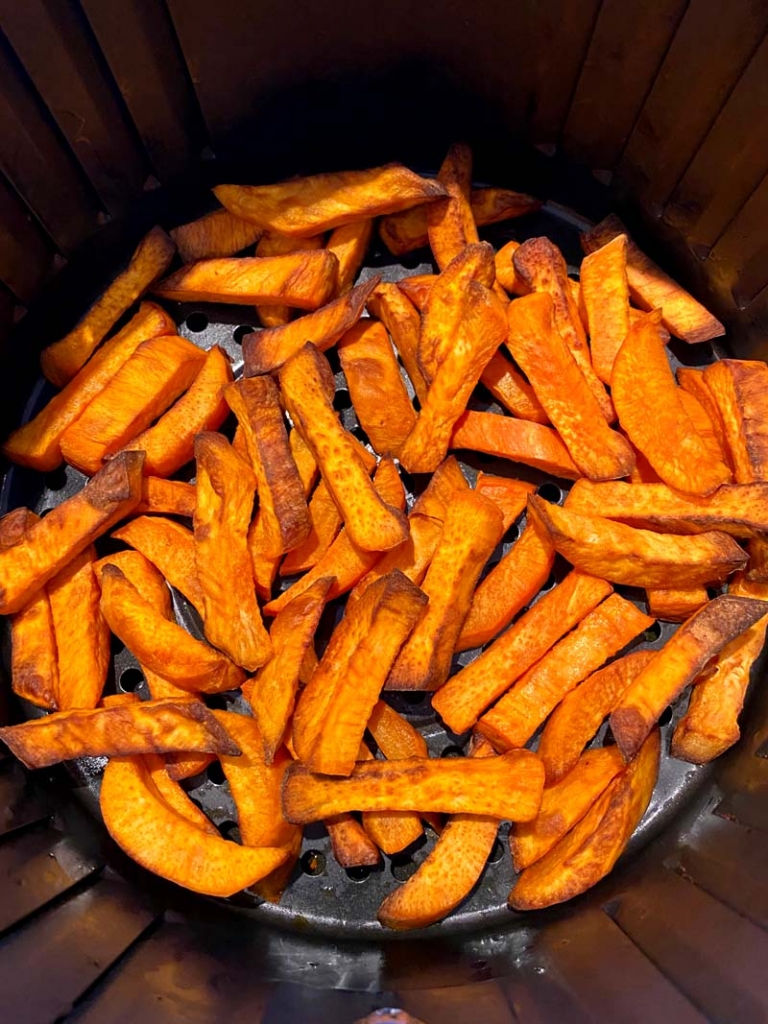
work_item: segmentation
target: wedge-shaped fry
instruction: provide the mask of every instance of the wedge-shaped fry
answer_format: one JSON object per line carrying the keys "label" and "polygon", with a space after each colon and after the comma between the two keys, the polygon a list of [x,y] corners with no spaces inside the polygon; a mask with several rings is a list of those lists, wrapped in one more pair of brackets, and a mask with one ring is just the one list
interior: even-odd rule
{"label": "wedge-shaped fry", "polygon": [[532,497],[529,501],[529,514],[538,517],[549,532],[555,550],[581,571],[605,577],[616,583],[649,588],[664,587],[685,587],[721,582],[733,572],[744,567],[747,555],[734,539],[725,533],[713,531],[690,536],[657,533],[635,528],[594,515],[582,515]]}
{"label": "wedge-shaped fry", "polygon": [[309,683],[300,696],[293,719],[293,741],[298,755],[310,768],[332,774],[349,775],[353,769],[366,724],[399,650],[418,620],[427,601],[425,594],[402,574],[397,571],[371,585],[361,599],[349,607],[343,620],[336,629],[322,658]]}
{"label": "wedge-shaped fry", "polygon": [[366,256],[373,231],[373,219],[368,218],[348,223],[335,229],[331,234],[325,248],[335,255],[339,263],[337,279],[336,295],[343,295],[350,290]]}
{"label": "wedge-shaped fry", "polygon": [[[167,771],[167,759],[159,754],[146,753],[142,756],[152,782],[161,797],[166,804],[196,827],[209,835],[219,836],[219,832],[201,808],[194,803],[178,782],[171,778]],[[213,754],[204,756],[213,758]]]}
{"label": "wedge-shaped fry", "polygon": [[521,609],[531,602],[549,577],[554,561],[555,551],[548,533],[540,523],[532,520],[526,524],[522,534],[510,550],[490,571],[475,590],[470,608],[457,641],[455,649],[459,651],[481,646],[498,635]]}
{"label": "wedge-shaped fry", "polygon": [[737,360],[726,359],[715,362],[705,369],[703,378],[715,400],[723,426],[736,481],[742,483],[768,479],[768,394],[764,391],[768,385],[768,366],[761,361]]}
{"label": "wedge-shaped fry", "polygon": [[549,419],[532,387],[501,353],[497,352],[490,359],[480,378],[481,382],[501,405],[516,417],[548,425]]}
{"label": "wedge-shaped fry", "polygon": [[537,752],[544,763],[548,787],[565,777],[575,767],[585,747],[594,737],[603,721],[616,705],[632,682],[657,653],[651,649],[630,653],[594,673],[567,695],[550,716],[541,735]]}
{"label": "wedge-shaped fry", "polygon": [[438,182],[420,177],[400,164],[392,163],[380,167],[294,178],[278,184],[261,186],[222,185],[213,189],[219,201],[235,215],[289,235],[312,235],[358,220],[396,212],[444,196],[446,191]]}
{"label": "wedge-shaped fry", "polygon": [[[541,202],[533,197],[510,190],[492,187],[471,189],[469,201],[474,223],[479,227],[519,217],[540,208]],[[429,245],[426,207],[418,206],[401,213],[389,215],[382,219],[379,226],[380,236],[391,253],[398,256]]]}
{"label": "wedge-shaped fry", "polygon": [[613,779],[626,766],[618,747],[613,746],[585,751],[568,774],[557,782],[545,787],[539,812],[536,818],[526,823],[518,823],[510,833],[510,848],[515,871],[519,873],[540,859],[586,814]]}
{"label": "wedge-shaped fry", "polygon": [[514,255],[520,247],[521,243],[511,239],[495,253],[495,261],[496,279],[510,295],[519,296],[530,294],[532,290],[515,268],[514,261]]}
{"label": "wedge-shaped fry", "polygon": [[283,256],[204,260],[185,266],[156,285],[153,292],[165,299],[184,302],[208,302],[263,305],[284,304],[301,309],[314,310],[326,303],[335,289],[338,262],[333,254],[321,249],[314,251],[301,251]]}
{"label": "wedge-shaped fry", "polygon": [[145,301],[127,325],[112,338],[108,340],[60,393],[54,396],[34,419],[15,430],[2,446],[2,452],[11,460],[45,473],[57,468],[63,460],[60,445],[61,437],[137,349],[141,343],[155,337],[175,334],[176,328],[172,318],[157,305]]}
{"label": "wedge-shaped fry", "polygon": [[717,403],[705,379],[703,370],[691,367],[679,367],[676,375],[680,389],[697,400],[706,413],[712,428],[717,438],[722,460],[733,470],[733,465],[724,423]]}
{"label": "wedge-shaped fry", "polygon": [[[433,850],[410,878],[383,901],[377,915],[382,925],[399,930],[407,930],[427,926],[449,914],[471,891],[479,878],[491,852],[498,832],[499,818],[476,814],[458,814],[450,819]],[[481,738],[475,743],[471,756],[475,758],[492,756],[493,752],[489,744]]]}
{"label": "wedge-shaped fry", "polygon": [[440,275],[433,273],[423,273],[409,276],[398,281],[397,286],[402,293],[415,307],[420,314],[425,312],[431,290]]}
{"label": "wedge-shaped fry", "polygon": [[526,508],[528,496],[535,492],[535,486],[530,483],[512,478],[487,474],[479,471],[475,486],[475,492],[489,499],[496,504],[502,514],[505,533]]}
{"label": "wedge-shaped fry", "polygon": [[396,284],[381,281],[368,298],[367,305],[369,312],[383,322],[391,337],[416,394],[420,401],[426,397],[428,384],[418,363],[418,348],[421,320],[417,310]]}
{"label": "wedge-shaped fry", "polygon": [[[672,739],[671,752],[674,757],[695,763],[706,763],[719,756],[740,739],[739,716],[750,679],[751,668],[764,648],[768,616],[763,616],[743,633],[725,645],[713,665],[706,668],[693,688],[687,713],[678,723]],[[753,583],[742,577],[737,577],[729,587],[729,595],[768,600],[768,588],[765,584]]]}
{"label": "wedge-shaped fry", "polygon": [[554,323],[582,373],[607,422],[612,422],[615,417],[612,402],[592,367],[586,335],[567,275],[567,266],[559,248],[547,238],[541,237],[527,240],[513,254],[514,269],[533,292],[546,292],[552,298]]}
{"label": "wedge-shaped fry", "polygon": [[192,263],[204,259],[233,256],[258,241],[262,233],[262,229],[251,222],[235,216],[225,209],[220,208],[195,220],[179,226],[170,231],[170,235],[184,263]]}
{"label": "wedge-shaped fry", "polygon": [[665,483],[685,493],[707,495],[731,479],[730,469],[721,462],[714,461],[705,443],[696,431],[679,397],[663,342],[658,333],[659,311],[653,311],[631,328],[615,360],[612,381],[612,394],[622,427],[634,445],[642,452]]}
{"label": "wedge-shaped fry", "polygon": [[41,364],[45,376],[58,387],[63,387],[74,377],[119,318],[150,286],[169,266],[175,251],[173,243],[161,228],[155,226],[139,244],[126,269],[118,275],[70,333],[42,351]]}
{"label": "wedge-shaped fry", "polygon": [[47,586],[59,659],[58,681],[56,691],[56,705],[59,710],[95,708],[102,694],[110,663],[110,633],[99,607],[100,589],[94,566],[96,557],[94,548],[90,547],[78,555],[50,581]]}
{"label": "wedge-shaped fry", "polygon": [[675,336],[691,343],[703,342],[723,335],[726,331],[721,323],[638,248],[634,241],[627,234],[625,226],[617,216],[610,215],[582,236],[582,247],[587,254],[603,246],[619,235],[627,235],[627,275],[631,297],[635,304],[646,310],[661,308],[664,326]]}
{"label": "wedge-shaped fry", "polygon": [[188,889],[209,895],[227,897],[254,884],[279,867],[289,855],[287,849],[245,847],[206,833],[168,806],[153,783],[143,758],[118,757],[110,759],[102,781],[100,804],[104,822],[113,839],[141,866]]}
{"label": "wedge-shaped fry", "polygon": [[[321,235],[304,238],[293,238],[278,232],[265,232],[259,240],[255,250],[255,257],[266,257],[286,255],[304,250],[314,250],[323,248],[325,238]],[[285,304],[276,305],[260,305],[257,310],[260,321],[267,328],[284,325],[292,319],[292,310],[290,306]]]}
{"label": "wedge-shaped fry", "polygon": [[605,384],[610,385],[614,360],[630,327],[629,304],[629,289],[627,279],[627,235],[620,234],[584,258],[580,268],[581,297],[587,318],[592,364],[597,375]]}
{"label": "wedge-shaped fry", "polygon": [[716,598],[681,626],[630,685],[611,714],[611,729],[618,745],[627,760],[633,757],[665,708],[675,700],[686,686],[698,676],[710,661],[718,655],[726,645],[742,634],[768,613],[768,603],[750,598],[729,595]]}
{"label": "wedge-shaped fry", "polygon": [[581,475],[556,431],[542,424],[499,415],[468,410],[456,422],[451,441],[451,448],[483,452],[524,464],[561,478],[575,480]]}
{"label": "wedge-shaped fry", "polygon": [[418,586],[421,586],[433,557],[441,535],[442,526],[439,520],[412,513],[409,517],[409,538],[400,545],[385,553],[359,581],[352,590],[349,597],[349,604],[357,601],[372,583],[397,569]]}
{"label": "wedge-shaped fry", "polygon": [[82,490],[53,509],[42,519],[30,527],[27,534],[10,549],[0,552],[0,615],[19,611],[37,591],[98,537],[105,533],[116,522],[135,508],[141,497],[143,453],[125,453],[103,468]]}
{"label": "wedge-shaped fry", "polygon": [[97,472],[104,460],[121,449],[159,417],[194,380],[205,360],[205,353],[187,340],[177,336],[163,336],[144,342],[61,437],[61,452],[67,462],[90,475]]}
{"label": "wedge-shaped fry", "polygon": [[102,590],[101,609],[112,630],[142,663],[179,686],[192,692],[215,693],[239,687],[244,680],[244,673],[226,657],[193,637],[179,626],[167,620],[149,604],[116,566],[105,566],[101,575]]}
{"label": "wedge-shaped fry", "polygon": [[200,432],[217,430],[228,416],[228,407],[222,393],[233,377],[229,359],[221,348],[214,346],[207,354],[203,363],[188,391],[152,426],[137,436],[125,447],[129,450],[142,450],[146,453],[144,474],[167,478],[193,458],[195,436]]}
{"label": "wedge-shaped fry", "polygon": [[135,509],[135,513],[150,513],[183,516],[190,518],[194,515],[197,499],[195,485],[176,480],[168,480],[158,477],[146,476],[142,483],[142,500]]}
{"label": "wedge-shaped fry", "polygon": [[470,282],[478,282],[488,288],[492,287],[494,279],[493,248],[487,243],[475,243],[465,247],[437,279],[431,289],[423,315],[418,351],[419,364],[426,379],[431,381],[440,365],[450,353],[454,353],[460,334],[465,334],[466,302],[464,297]]}
{"label": "wedge-shaped fry", "polygon": [[385,329],[381,323],[368,319],[353,326],[339,342],[338,352],[358,421],[376,451],[381,454],[397,454],[416,423],[417,417],[405,387],[395,355]]}
{"label": "wedge-shaped fry", "polygon": [[451,678],[433,698],[432,705],[451,730],[459,734],[472,727],[483,712],[549,650],[551,646],[594,609],[613,589],[606,581],[572,571],[560,584],[548,592],[513,625],[475,660]]}
{"label": "wedge-shaped fry", "polygon": [[307,652],[311,647],[329,589],[334,580],[323,577],[287,604],[274,620],[270,632],[274,653],[271,659],[242,690],[250,703],[261,734],[263,746],[263,757],[267,764],[271,764],[282,741],[293,710],[303,662]]}
{"label": "wedge-shaped fry", "polygon": [[0,730],[0,737],[26,766],[34,769],[82,756],[121,755],[197,750],[238,753],[238,746],[218,724],[210,711],[197,701],[163,701],[141,701],[107,708],[66,710]]}
{"label": "wedge-shaped fry", "polygon": [[714,462],[721,462],[731,467],[731,461],[721,445],[718,434],[715,430],[711,418],[702,404],[695,396],[681,388],[678,388],[677,394],[687,415],[708,451],[710,460]]}
{"label": "wedge-shaped fry", "polygon": [[632,484],[623,482],[595,483],[580,479],[574,485],[564,505],[570,511],[585,515],[597,515],[639,527],[677,533],[694,534],[716,529],[736,537],[748,538],[768,531],[768,483],[724,485],[708,497],[685,496],[662,483]]}
{"label": "wedge-shaped fry", "polygon": [[648,738],[634,760],[616,777],[579,823],[558,842],[545,856],[523,872],[510,893],[509,904],[512,909],[521,910],[538,909],[563,902],[585,891],[610,872],[648,807],[657,780],[660,752],[660,734],[656,729]]}
{"label": "wedge-shaped fry", "polygon": [[478,723],[477,729],[489,739],[498,751],[525,745],[559,702],[575,687],[642,632],[655,621],[619,595],[613,594],[586,616],[535,665],[525,673],[501,699]]}
{"label": "wedge-shaped fry", "polygon": [[122,541],[139,551],[154,565],[158,568],[169,584],[179,591],[204,616],[204,599],[196,571],[194,535],[191,530],[171,520],[161,517],[142,516],[129,522],[112,534],[114,538]]}
{"label": "wedge-shaped fry", "polygon": [[[423,828],[419,814],[414,811],[369,811],[362,814],[362,826],[380,851],[389,856],[399,853],[423,837]],[[373,760],[373,755],[365,743],[361,743],[357,761]]]}
{"label": "wedge-shaped fry", "polygon": [[555,326],[553,302],[549,293],[541,292],[518,299],[510,304],[508,312],[509,334],[507,344],[520,367],[527,376],[544,410],[565,444],[574,463],[589,478],[599,480],[628,476],[634,467],[634,455],[631,447],[623,436],[609,427],[600,406],[573,355]]}
{"label": "wedge-shaped fry", "polygon": [[440,270],[444,270],[450,263],[467,245],[480,242],[470,204],[473,159],[471,147],[463,143],[452,144],[436,176],[446,190],[447,198],[433,203],[426,207],[427,228],[430,247]]}
{"label": "wedge-shaped fry", "polygon": [[540,805],[544,779],[543,768],[537,756],[526,750],[518,750],[498,757],[425,760],[421,758],[392,761],[375,760],[358,763],[349,778],[335,779],[313,774],[305,765],[295,764],[288,769],[283,789],[283,810],[289,821],[307,823],[350,810],[369,811],[406,810],[481,814],[514,821],[526,821],[534,818]]}
{"label": "wedge-shaped fry", "polygon": [[[11,643],[11,685],[14,693],[40,707],[50,710],[55,710],[58,679],[58,658],[50,602],[46,588],[41,588],[10,621]],[[0,550],[7,550],[22,540],[29,528],[39,521],[39,517],[29,509],[19,507],[0,519]]]}
{"label": "wedge-shaped fry", "polygon": [[321,383],[323,374],[328,372],[327,361],[311,344],[307,344],[281,368],[279,375],[280,386],[289,414],[313,452],[323,478],[342,515],[351,540],[363,550],[383,551],[394,547],[407,538],[407,521],[400,511],[385,504],[377,494],[354,446],[350,441]]}
{"label": "wedge-shaped fry", "polygon": [[203,597],[205,634],[210,643],[226,653],[236,663],[253,672],[266,662],[272,653],[272,646],[262,620],[255,594],[247,536],[255,489],[255,478],[221,434],[202,433],[194,440],[197,471],[197,504],[194,517],[195,567]]}
{"label": "wedge-shaped fry", "polygon": [[682,622],[701,609],[708,602],[709,597],[705,586],[684,588],[650,589],[646,593],[649,614],[655,618],[665,621]]}
{"label": "wedge-shaped fry", "polygon": [[401,463],[409,472],[433,472],[447,455],[454,426],[464,411],[473,390],[490,358],[504,340],[507,332],[506,319],[502,304],[491,291],[477,281],[470,281],[461,299],[463,315],[457,331],[455,348],[438,365],[427,395],[413,429],[401,449],[399,456]]}
{"label": "wedge-shaped fry", "polygon": [[412,509],[412,515],[417,514],[430,517],[443,522],[446,516],[448,509],[457,495],[469,491],[469,486],[458,462],[454,456],[448,456],[435,471],[432,475],[425,489],[416,500]]}
{"label": "wedge-shaped fry", "polygon": [[[319,579],[332,576],[334,580],[326,599],[330,600],[347,592],[368,572],[378,563],[382,556],[380,552],[366,551],[355,545],[347,530],[343,529],[312,569],[276,598],[264,606],[264,614],[275,615],[284,608],[286,604],[299,594],[303,593]],[[391,459],[385,457],[379,464],[374,479],[377,492],[385,503],[403,509],[405,505],[405,494],[396,465]]]}
{"label": "wedge-shaped fry", "polygon": [[456,495],[448,508],[442,532],[422,586],[430,602],[399,655],[387,680],[387,689],[412,690],[436,690],[445,682],[449,673],[455,644],[468,610],[479,574],[503,535],[503,518],[496,504],[476,492],[468,491]]}
{"label": "wedge-shaped fry", "polygon": [[280,367],[309,341],[321,352],[333,346],[360,318],[369,296],[379,283],[380,277],[374,276],[356,286],[346,293],[314,312],[283,326],[268,329],[247,335],[243,340],[244,372],[246,376],[253,376],[274,371]]}
{"label": "wedge-shaped fry", "polygon": [[361,824],[349,814],[345,813],[326,819],[324,823],[330,838],[334,857],[343,868],[351,868],[361,866],[374,866],[380,863],[381,857],[375,842],[370,838]]}

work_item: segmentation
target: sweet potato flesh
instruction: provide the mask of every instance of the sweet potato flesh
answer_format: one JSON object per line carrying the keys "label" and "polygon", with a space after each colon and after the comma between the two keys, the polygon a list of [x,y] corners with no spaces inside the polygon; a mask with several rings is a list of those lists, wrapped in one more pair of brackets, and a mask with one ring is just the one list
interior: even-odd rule
{"label": "sweet potato flesh", "polygon": [[142,516],[131,521],[112,533],[113,538],[124,542],[142,554],[158,569],[168,582],[189,600],[202,616],[204,615],[204,598],[198,577],[195,560],[195,543],[192,531],[178,523],[160,516]]}
{"label": "sweet potato flesh", "polygon": [[480,241],[470,204],[470,198],[473,160],[471,148],[463,142],[451,145],[436,177],[446,190],[447,198],[431,203],[426,209],[428,236],[431,249],[440,270],[444,270],[465,246]]}
{"label": "sweet potato flesh", "polygon": [[136,513],[150,513],[181,516],[189,518],[193,517],[197,499],[195,485],[176,480],[169,480],[158,477],[146,476],[142,482],[142,500],[135,509]]}
{"label": "sweet potato flesh", "polygon": [[543,424],[549,424],[549,418],[531,386],[500,351],[492,356],[481,375],[480,381],[487,389],[495,400],[513,415],[519,418]]}
{"label": "sweet potato flesh", "polygon": [[441,464],[432,475],[426,487],[416,500],[413,506],[412,513],[430,517],[438,520],[442,523],[445,519],[449,507],[456,496],[467,491],[469,486],[461,468],[454,456],[449,456]]}
{"label": "sweet potato flesh", "polygon": [[684,621],[704,606],[710,598],[704,586],[684,588],[649,589],[646,594],[649,614],[654,618],[665,621],[680,622]]}
{"label": "sweet potato flesh", "polygon": [[586,314],[590,340],[590,350],[594,370],[602,382],[610,386],[614,361],[630,327],[629,302],[629,290],[627,278],[627,236],[619,235],[584,258],[580,268],[581,297]]}
{"label": "sweet potato flesh", "polygon": [[324,824],[330,837],[332,852],[339,865],[346,869],[361,866],[374,866],[380,863],[381,857],[377,845],[369,836],[361,824],[349,814],[345,813],[325,819]]}
{"label": "sweet potato flesh", "polygon": [[740,483],[768,480],[768,397],[765,390],[768,385],[768,368],[762,361],[737,360],[725,359],[712,364],[705,369],[703,379],[714,398],[723,427],[736,481]]}
{"label": "sweet potato flesh", "polygon": [[170,234],[184,263],[193,263],[199,260],[232,256],[257,242],[262,232],[259,226],[235,216],[225,209],[221,208],[192,221],[171,230]]}
{"label": "sweet potato flesh", "polygon": [[452,449],[465,449],[493,455],[526,465],[557,477],[576,480],[580,473],[559,436],[553,428],[537,423],[495,414],[468,410],[458,419],[454,428],[450,445]]}
{"label": "sweet potato flesh", "polygon": [[359,580],[350,593],[349,601],[353,602],[359,599],[372,583],[396,569],[400,571],[417,586],[421,586],[426,575],[440,538],[442,527],[439,521],[428,517],[412,513],[409,517],[409,538],[400,545],[383,554],[373,567]]}
{"label": "sweet potato flesh", "polygon": [[416,394],[420,401],[425,399],[429,385],[418,363],[418,349],[421,319],[413,305],[396,284],[381,281],[368,297],[367,307],[371,315],[381,320],[389,333]]}
{"label": "sweet potato flesh", "polygon": [[373,231],[373,220],[369,217],[337,227],[330,235],[326,246],[327,250],[336,256],[338,264],[336,295],[343,295],[350,290],[366,256]]}
{"label": "sweet potato flesh", "polygon": [[[304,250],[315,250],[323,248],[324,239],[322,235],[318,235],[305,238],[293,238],[278,232],[265,232],[259,240],[255,250],[255,257],[266,257],[286,255]],[[265,328],[277,327],[286,324],[292,319],[293,311],[289,305],[282,303],[276,304],[262,304],[257,307],[257,312],[259,319]]]}

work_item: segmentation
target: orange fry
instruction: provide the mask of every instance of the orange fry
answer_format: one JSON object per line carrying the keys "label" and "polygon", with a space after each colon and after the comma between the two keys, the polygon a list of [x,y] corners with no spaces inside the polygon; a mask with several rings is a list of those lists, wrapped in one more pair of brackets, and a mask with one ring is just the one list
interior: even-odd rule
{"label": "orange fry", "polygon": [[492,356],[480,377],[480,381],[500,404],[516,417],[543,424],[549,424],[549,419],[532,387],[506,358],[499,351]]}
{"label": "orange fry", "polygon": [[367,253],[373,231],[373,220],[369,218],[351,222],[336,228],[331,234],[325,248],[335,255],[339,264],[338,269],[336,295],[343,295],[351,289]]}
{"label": "orange fry", "polygon": [[203,616],[204,599],[196,571],[194,537],[192,531],[178,523],[162,517],[141,516],[127,523],[112,534],[115,539],[122,541],[143,554],[150,562],[158,568],[169,584],[180,592]]}
{"label": "orange fry", "polygon": [[341,866],[346,869],[361,866],[374,866],[380,863],[381,857],[376,843],[370,838],[361,824],[347,812],[330,817],[323,822],[328,832],[334,857]]}
{"label": "orange fry", "polygon": [[342,519],[338,509],[324,481],[320,480],[308,504],[308,509],[311,525],[310,532],[304,542],[287,554],[280,567],[280,574],[289,576],[311,569],[326,553],[336,538],[342,525]]}
{"label": "orange fry", "polygon": [[[419,814],[414,811],[371,811],[362,813],[362,823],[366,832],[381,851],[389,856],[399,853],[423,836],[423,829]],[[373,760],[373,755],[365,743],[361,743],[357,761]]]}
{"label": "orange fry", "polygon": [[219,208],[195,220],[179,226],[170,231],[170,235],[184,263],[192,263],[203,259],[233,256],[257,242],[262,232],[260,227],[250,222],[235,216],[225,209]]}
{"label": "orange fry", "polygon": [[646,594],[649,614],[655,618],[665,621],[682,622],[699,610],[708,602],[709,598],[706,588],[702,586],[685,588],[668,588],[648,589]]}
{"label": "orange fry", "polygon": [[506,292],[514,296],[521,296],[530,294],[532,290],[515,268],[513,257],[522,244],[514,240],[510,240],[495,253],[495,263],[496,279]]}
{"label": "orange fry", "polygon": [[167,480],[159,477],[145,476],[142,482],[142,500],[134,511],[138,514],[149,513],[183,516],[191,518],[194,514],[197,499],[195,485],[176,480]]}
{"label": "orange fry", "polygon": [[535,422],[530,422],[507,416],[468,410],[457,420],[450,445],[454,449],[464,449],[482,452],[525,464],[557,477],[576,480],[580,474],[561,439],[554,429]]}
{"label": "orange fry", "polygon": [[731,462],[729,455],[721,444],[719,435],[714,426],[708,412],[697,397],[680,387],[677,391],[677,395],[694,428],[701,438],[708,452],[709,458],[712,462],[721,462],[731,468]]}
{"label": "orange fry", "polygon": [[449,455],[435,471],[432,475],[427,486],[414,503],[411,513],[430,517],[443,522],[447,514],[448,509],[456,496],[469,490],[469,486],[456,458]]}
{"label": "orange fry", "polygon": [[535,492],[535,486],[530,483],[512,478],[487,474],[479,471],[475,486],[475,492],[488,498],[495,503],[503,515],[503,528],[505,533],[518,518],[526,508],[528,496]]}
{"label": "orange fry", "polygon": [[[195,804],[176,780],[171,778],[167,770],[168,758],[179,756],[172,754],[164,756],[158,754],[144,753],[143,759],[153,784],[164,802],[193,825],[207,834],[219,837],[219,832],[201,808]],[[204,754],[196,756],[214,759],[214,754]]]}
{"label": "orange fry", "polygon": [[41,366],[44,374],[56,386],[63,387],[74,377],[119,318],[150,286],[169,266],[175,251],[173,243],[161,228],[155,226],[139,244],[126,268],[111,283],[74,328],[64,338],[44,349],[41,355]]}
{"label": "orange fry", "polygon": [[[265,232],[259,240],[254,253],[256,257],[266,257],[286,255],[302,251],[322,249],[324,245],[324,235],[318,235],[300,239],[291,237],[275,232]],[[257,307],[257,313],[262,324],[267,328],[282,326],[291,320],[293,312],[290,305],[284,304],[263,304]]]}
{"label": "orange fry", "polygon": [[421,322],[419,314],[397,285],[389,282],[380,282],[368,298],[367,307],[370,313],[382,321],[390,335],[417,396],[421,402],[426,396],[428,384],[418,363],[418,347]]}
{"label": "orange fry", "polygon": [[680,389],[697,400],[706,413],[710,424],[717,438],[722,460],[733,470],[733,466],[724,424],[716,401],[705,379],[703,370],[690,367],[679,367],[676,375]]}
{"label": "orange fry", "polygon": [[626,265],[627,261],[627,235],[619,235],[585,257],[580,268],[581,299],[586,312],[592,362],[596,374],[605,385],[610,385],[614,360],[630,328],[629,299]]}
{"label": "orange fry", "polygon": [[435,552],[442,530],[440,521],[411,512],[409,519],[409,536],[407,540],[384,554],[364,576],[359,580],[350,593],[349,604],[358,600],[371,584],[382,577],[397,569],[418,586],[421,586]]}
{"label": "orange fry", "polygon": [[479,242],[479,237],[470,204],[473,159],[471,148],[462,142],[451,145],[437,175],[438,180],[446,190],[447,198],[435,202],[426,207],[426,215],[429,243],[440,270],[444,270],[466,245]]}
{"label": "orange fry", "polygon": [[424,313],[431,290],[439,275],[432,273],[427,273],[408,276],[398,281],[396,286],[420,313]]}
{"label": "orange fry", "polygon": [[204,771],[215,759],[215,754],[172,754],[167,757],[166,771],[169,778],[174,781],[182,781],[193,777]]}
{"label": "orange fry", "polygon": [[734,469],[734,476],[738,483],[768,480],[768,398],[764,390],[768,384],[768,367],[762,361],[724,359],[713,363],[704,370],[703,378],[715,401],[724,430],[728,450]]}

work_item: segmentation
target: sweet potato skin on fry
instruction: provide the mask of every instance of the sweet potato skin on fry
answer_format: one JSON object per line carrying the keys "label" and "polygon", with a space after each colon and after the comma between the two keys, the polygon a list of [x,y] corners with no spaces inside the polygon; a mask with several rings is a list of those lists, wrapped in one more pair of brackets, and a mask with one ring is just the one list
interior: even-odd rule
{"label": "sweet potato skin on fry", "polygon": [[155,226],[138,245],[126,269],[117,276],[68,335],[45,349],[41,355],[41,366],[46,377],[58,387],[63,387],[73,378],[119,318],[168,267],[175,253],[175,246],[163,230]]}
{"label": "sweet potato skin on fry", "polygon": [[524,464],[561,478],[575,480],[581,475],[555,430],[541,424],[499,415],[468,410],[456,421],[451,440],[451,449],[464,449],[482,452]]}
{"label": "sweet potato skin on fry", "polygon": [[733,538],[722,532],[712,531],[692,536],[661,534],[631,527],[597,516],[585,516],[543,501],[535,496],[529,500],[529,515],[537,516],[548,530],[555,549],[580,571],[609,578],[612,582],[648,588],[686,586],[721,582],[731,573],[746,566],[747,555]]}
{"label": "sweet potato skin on fry", "polygon": [[406,810],[480,814],[516,821],[531,820],[537,814],[543,789],[543,769],[536,755],[526,750],[518,750],[499,757],[425,760],[418,757],[400,761],[367,761],[358,763],[349,778],[333,779],[313,774],[303,765],[296,763],[289,768],[283,787],[283,809],[288,820],[304,824],[347,810],[373,811]]}
{"label": "sweet potato skin on fry", "polygon": [[193,221],[179,226],[170,231],[170,235],[184,263],[191,263],[204,259],[232,256],[258,241],[262,231],[260,227],[250,222],[235,216],[225,209],[220,208]]}
{"label": "sweet potato skin on fry", "polygon": [[768,612],[768,603],[748,598],[723,595],[713,600],[684,624],[632,682],[611,714],[611,729],[618,745],[627,760],[634,756],[663,711],[726,645],[752,626]]}
{"label": "sweet potato skin on fry", "polygon": [[127,523],[111,535],[116,539],[123,541],[140,552],[154,565],[158,568],[169,584],[179,590],[203,617],[204,613],[204,599],[196,571],[194,537],[192,531],[178,523],[160,516],[142,516]]}
{"label": "sweet potato skin on fry", "polygon": [[629,291],[626,268],[627,256],[627,235],[619,235],[585,257],[580,268],[581,299],[586,312],[590,341],[590,349],[593,366],[597,375],[606,385],[610,385],[614,360],[630,328],[629,301]]}
{"label": "sweet potato skin on fry", "polygon": [[400,164],[392,163],[377,168],[330,173],[298,178],[272,185],[258,186],[221,185],[213,190],[221,203],[235,215],[288,235],[312,235],[358,220],[395,212],[445,196],[445,190],[438,182],[420,177]]}

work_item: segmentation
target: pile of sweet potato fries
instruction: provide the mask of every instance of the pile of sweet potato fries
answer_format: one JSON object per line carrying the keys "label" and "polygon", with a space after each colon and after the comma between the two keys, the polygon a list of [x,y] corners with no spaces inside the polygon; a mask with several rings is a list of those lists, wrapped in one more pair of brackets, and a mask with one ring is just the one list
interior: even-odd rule
{"label": "pile of sweet potato fries", "polygon": [[[545,907],[583,892],[610,871],[649,805],[659,771],[661,714],[692,684],[689,706],[671,738],[671,756],[701,764],[738,740],[738,718],[768,619],[768,366],[729,358],[674,375],[665,348],[671,337],[696,344],[724,334],[720,323],[640,251],[614,216],[585,233],[579,281],[570,278],[560,250],[544,236],[494,249],[479,239],[477,227],[535,211],[539,201],[501,188],[472,189],[472,151],[454,144],[433,180],[395,164],[262,186],[223,185],[214,190],[221,208],[168,234],[156,227],[78,325],[42,353],[42,371],[60,390],[41,412],[7,438],[2,451],[13,461],[45,473],[67,462],[91,479],[42,519],[23,507],[0,519],[0,613],[10,616],[13,690],[49,714],[0,730],[0,738],[31,769],[86,755],[107,755],[100,802],[109,832],[141,865],[185,887],[223,897],[247,888],[278,901],[298,860],[304,824],[323,821],[342,866],[372,865],[421,841],[426,822],[439,838],[416,872],[384,900],[378,919],[396,930],[428,926],[456,908],[480,879],[502,821],[511,821],[510,846],[517,877],[508,902],[516,911]],[[205,351],[181,337],[164,306],[144,299],[117,334],[112,328],[147,291],[161,300],[254,305],[264,326],[243,339],[244,373],[237,381],[221,348]],[[426,690],[447,729],[471,736],[466,758],[429,758],[425,738],[381,697],[386,690]],[[180,785],[218,758],[236,804],[241,842],[226,841]],[[543,499],[526,480],[480,473],[471,487],[451,450],[487,453],[573,483],[562,506]],[[429,245],[438,272],[391,283],[359,275],[375,230],[395,256]],[[112,633],[136,656],[152,699],[104,694]],[[334,405],[334,376],[324,353],[335,345],[367,447],[344,428]],[[658,619],[683,623],[660,650],[627,651]],[[197,609],[204,637],[192,636],[174,618],[170,586]],[[241,689],[252,711],[245,715],[207,707],[206,696]],[[314,644],[325,605],[341,597],[338,624],[321,651]],[[506,533],[525,514],[523,531],[500,560],[487,566]],[[503,412],[467,409],[480,384]],[[93,542],[108,534],[125,548],[100,559]],[[646,611],[614,585],[645,589]],[[466,666],[453,671],[455,652],[483,648]],[[408,509],[401,469],[411,475],[418,498]],[[571,568],[546,587],[557,556]],[[606,718],[614,743],[593,745]],[[173,478],[194,459],[194,484]]]}

